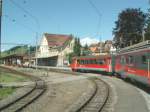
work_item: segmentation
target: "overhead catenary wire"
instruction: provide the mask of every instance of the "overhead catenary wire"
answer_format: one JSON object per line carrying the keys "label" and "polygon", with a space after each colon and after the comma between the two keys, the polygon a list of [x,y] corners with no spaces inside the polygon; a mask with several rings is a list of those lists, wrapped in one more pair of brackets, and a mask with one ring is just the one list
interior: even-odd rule
{"label": "overhead catenary wire", "polygon": [[98,9],[91,0],[88,0],[88,1],[90,4],[94,9],[99,16],[101,16],[101,14],[99,10]]}
{"label": "overhead catenary wire", "polygon": [[[11,2],[12,3],[21,10],[29,16],[34,20],[37,26],[37,30],[38,30],[36,33],[36,54],[37,54],[37,50],[38,38],[38,33],[40,29],[40,25],[38,19],[34,16],[28,11],[22,7],[13,0],[10,0]],[[36,56],[36,70],[37,68],[37,55]]]}
{"label": "overhead catenary wire", "polygon": [[[98,28],[97,33],[95,36],[100,36],[99,33],[101,24],[101,21],[102,15],[98,9],[95,5],[91,0],[88,0],[89,4],[93,7],[94,11],[97,13],[99,18],[97,19],[99,19],[98,21],[97,30]],[[101,37],[100,37],[100,41],[101,41]]]}
{"label": "overhead catenary wire", "polygon": [[28,11],[21,6],[13,0],[11,0],[9,1],[13,4],[25,13],[29,16],[35,21],[37,26],[37,30],[40,30],[40,25],[38,19],[34,16]]}
{"label": "overhead catenary wire", "polygon": [[10,17],[11,16],[5,15],[3,15],[3,16],[13,23],[17,23],[16,24],[23,27],[28,30],[32,32],[35,32],[35,30],[28,26],[23,24],[15,19]]}

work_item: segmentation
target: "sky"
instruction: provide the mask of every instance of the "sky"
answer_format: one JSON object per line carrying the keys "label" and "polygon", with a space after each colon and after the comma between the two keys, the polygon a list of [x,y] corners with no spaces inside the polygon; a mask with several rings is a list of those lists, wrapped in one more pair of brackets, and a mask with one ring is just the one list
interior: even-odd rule
{"label": "sky", "polygon": [[2,50],[7,49],[15,45],[20,44],[26,44],[35,45],[36,41],[36,32],[38,32],[38,43],[42,37],[42,33],[63,34],[72,34],[77,37],[81,38],[81,43],[91,42],[95,42],[100,40],[104,41],[105,40],[112,40],[113,38],[112,31],[115,26],[115,22],[117,19],[119,13],[127,8],[141,8],[142,12],[147,12],[147,10],[150,6],[148,0],[90,0],[95,6],[101,15],[101,17],[95,9],[88,0],[3,0],[3,5],[2,28]]}

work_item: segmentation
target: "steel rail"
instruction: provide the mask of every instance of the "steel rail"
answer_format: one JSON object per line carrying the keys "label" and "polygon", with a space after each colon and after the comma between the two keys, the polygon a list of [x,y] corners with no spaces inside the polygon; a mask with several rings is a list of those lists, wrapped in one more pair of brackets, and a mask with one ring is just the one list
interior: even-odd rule
{"label": "steel rail", "polygon": [[[33,81],[34,79],[35,84],[33,88],[29,91],[18,98],[17,98],[13,101],[8,103],[5,105],[1,107],[0,108],[0,112],[20,112],[22,110],[37,99],[46,91],[46,85],[44,81],[43,80],[38,78],[38,77],[33,76],[23,73],[10,69],[7,69],[13,71],[13,73],[24,75],[31,78]],[[6,69],[5,67],[4,69]]]}
{"label": "steel rail", "polygon": [[107,83],[100,79],[96,79],[95,82],[97,86],[97,88],[95,94],[94,93],[92,97],[91,95],[91,98],[86,102],[85,103],[85,104],[80,107],[76,112],[102,112],[105,107],[106,104],[107,106],[107,102],[109,98],[109,85]]}

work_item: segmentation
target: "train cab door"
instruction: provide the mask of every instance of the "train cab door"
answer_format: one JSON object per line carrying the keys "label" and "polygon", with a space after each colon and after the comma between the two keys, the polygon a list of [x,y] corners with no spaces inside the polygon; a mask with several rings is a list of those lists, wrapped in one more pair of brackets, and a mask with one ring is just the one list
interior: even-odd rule
{"label": "train cab door", "polygon": [[122,78],[126,78],[127,77],[126,74],[126,58],[123,54],[120,59],[121,69],[120,68],[121,76]]}

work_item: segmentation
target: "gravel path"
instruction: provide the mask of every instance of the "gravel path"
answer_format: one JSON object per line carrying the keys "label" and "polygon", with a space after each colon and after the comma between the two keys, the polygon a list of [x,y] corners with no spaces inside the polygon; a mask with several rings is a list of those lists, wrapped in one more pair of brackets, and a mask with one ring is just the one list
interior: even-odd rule
{"label": "gravel path", "polygon": [[47,87],[48,85],[47,91],[36,101],[23,110],[23,112],[66,112],[71,109],[72,106],[80,97],[81,96],[87,93],[89,93],[90,89],[92,92],[95,85],[90,81],[86,78],[82,76],[74,76],[67,74],[61,73],[47,72],[40,70],[37,71],[30,69],[25,70],[21,68],[16,69],[18,70],[30,73],[30,74],[38,76],[45,80],[47,83]]}
{"label": "gravel path", "polygon": [[[19,68],[19,70],[30,73],[30,74],[38,76],[47,81],[48,87],[48,89],[46,93],[40,98],[23,111],[26,112],[67,112],[68,108],[69,108],[84,94],[90,89],[92,90],[94,87],[90,81],[80,76],[73,76],[66,74],[61,73],[47,72],[40,70],[34,71],[31,69],[27,69],[25,70],[21,68]],[[107,112],[150,112],[150,95],[143,91],[144,90],[139,89],[132,85],[123,81],[123,80],[113,77],[109,77],[88,73],[84,75],[86,75],[90,77],[97,77],[102,79],[110,85],[112,92],[110,103],[110,105],[108,105],[108,110],[105,111]]]}

